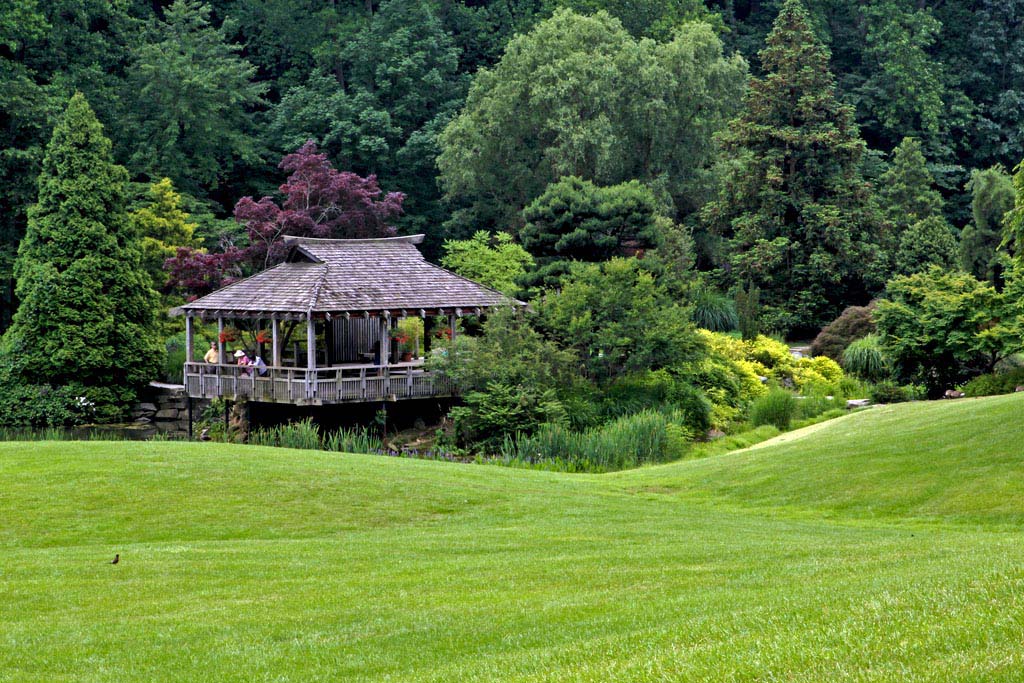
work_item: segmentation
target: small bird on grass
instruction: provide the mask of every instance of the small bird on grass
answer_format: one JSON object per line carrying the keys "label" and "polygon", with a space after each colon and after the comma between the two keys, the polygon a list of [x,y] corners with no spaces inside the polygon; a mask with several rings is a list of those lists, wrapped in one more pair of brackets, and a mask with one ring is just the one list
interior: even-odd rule
{"label": "small bird on grass", "polygon": [[112,559],[111,564],[115,565],[119,563],[119,554],[115,554],[115,556],[113,560]]}

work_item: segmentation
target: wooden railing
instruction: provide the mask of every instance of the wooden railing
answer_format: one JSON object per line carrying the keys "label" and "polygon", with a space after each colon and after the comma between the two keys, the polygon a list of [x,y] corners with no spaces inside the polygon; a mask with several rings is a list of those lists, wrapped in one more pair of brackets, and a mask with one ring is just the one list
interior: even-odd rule
{"label": "wooden railing", "polygon": [[184,364],[185,387],[189,396],[199,398],[226,398],[234,400],[245,398],[253,401],[302,404],[320,404],[408,399],[453,395],[453,387],[447,378],[424,369],[422,360],[381,366],[366,364],[354,364],[312,369],[268,366],[263,376],[253,367],[193,362]]}

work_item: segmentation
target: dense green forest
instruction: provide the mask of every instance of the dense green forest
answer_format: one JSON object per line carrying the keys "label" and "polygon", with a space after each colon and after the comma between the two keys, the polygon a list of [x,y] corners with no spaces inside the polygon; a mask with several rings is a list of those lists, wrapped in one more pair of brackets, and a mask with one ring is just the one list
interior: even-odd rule
{"label": "dense green forest", "polygon": [[[1020,347],[1020,282],[1013,267],[1023,231],[1020,164],[1024,145],[1024,0],[943,2],[819,0],[207,0],[11,0],[0,9],[0,166],[0,330],[7,329],[8,376],[63,384],[88,343],[51,368],[32,347],[53,332],[63,345],[69,333],[41,329],[48,251],[77,220],[112,224],[109,248],[119,245],[161,298],[146,315],[128,311],[119,326],[139,325],[154,332],[107,336],[113,349],[130,348],[140,367],[159,367],[151,348],[176,332],[159,309],[259,268],[276,256],[273,239],[286,231],[339,237],[426,232],[426,255],[469,276],[485,276],[536,306],[527,323],[498,316],[474,342],[523,361],[498,378],[485,369],[447,368],[473,390],[461,412],[466,435],[508,434],[555,422],[587,430],[629,411],[608,406],[670,404],[689,410],[691,432],[727,424],[761,392],[741,389],[751,375],[802,388],[792,371],[772,374],[776,359],[758,333],[807,339],[836,332],[839,344],[820,343],[814,350],[842,362],[848,344],[861,380],[919,385],[931,393],[1004,368]],[[297,210],[284,179],[321,183],[323,206]],[[113,168],[100,188],[84,189],[62,175],[77,164]],[[481,402],[519,401],[520,417],[494,431]],[[61,163],[61,145],[74,144],[76,124],[90,140],[92,160]],[[64,197],[97,190],[106,200],[70,214]],[[740,331],[749,349],[703,338],[697,330]],[[931,305],[950,313],[927,330],[909,329]],[[974,321],[966,340],[948,336],[963,315]],[[533,367],[516,345],[546,354],[543,368]],[[115,287],[131,289],[138,274],[129,268]],[[501,398],[502,386],[530,399]],[[549,377],[571,376],[555,390]],[[85,295],[68,295],[76,311]]]}

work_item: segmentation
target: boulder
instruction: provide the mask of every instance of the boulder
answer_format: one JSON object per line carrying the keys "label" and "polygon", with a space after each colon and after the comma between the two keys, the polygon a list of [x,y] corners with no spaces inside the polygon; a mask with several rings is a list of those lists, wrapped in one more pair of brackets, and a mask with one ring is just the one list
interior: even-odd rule
{"label": "boulder", "polygon": [[949,399],[953,399],[962,398],[966,395],[963,391],[953,390],[955,389],[950,389],[945,391],[944,398]]}
{"label": "boulder", "polygon": [[158,409],[154,403],[148,402],[137,403],[133,410],[138,411],[143,413],[147,412],[151,412],[155,413]]}
{"label": "boulder", "polygon": [[164,409],[157,412],[155,416],[157,420],[177,420],[179,411],[176,409]]}
{"label": "boulder", "polygon": [[853,399],[847,400],[846,405],[847,409],[851,409],[855,408],[864,407],[871,405],[871,400],[866,398],[862,399]]}
{"label": "boulder", "polygon": [[135,417],[134,422],[138,424],[147,424],[152,422],[151,418],[145,416]]}
{"label": "boulder", "polygon": [[1024,385],[1020,385],[1022,386],[1018,386],[1015,388],[1015,392],[1024,392]]}

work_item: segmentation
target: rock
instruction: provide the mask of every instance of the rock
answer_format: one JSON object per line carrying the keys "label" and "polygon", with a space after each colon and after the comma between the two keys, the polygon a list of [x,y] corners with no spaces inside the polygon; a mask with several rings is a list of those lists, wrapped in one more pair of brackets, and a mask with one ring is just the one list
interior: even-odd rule
{"label": "rock", "polygon": [[143,416],[141,416],[134,419],[134,422],[140,424],[147,424],[152,422],[152,421],[149,417]]}
{"label": "rock", "polygon": [[1020,385],[1022,386],[1018,386],[1015,388],[1015,392],[1024,392],[1024,385]]}
{"label": "rock", "polygon": [[135,406],[133,410],[145,413],[146,412],[151,412],[155,413],[158,409],[154,403],[144,402],[146,403],[139,403]]}
{"label": "rock", "polygon": [[172,432],[177,430],[176,424],[172,422],[158,422],[154,424],[159,432],[165,433]]}
{"label": "rock", "polygon": [[952,399],[963,398],[965,395],[965,393],[957,390],[950,389],[945,391],[944,398],[948,399]]}
{"label": "rock", "polygon": [[174,420],[178,418],[179,411],[176,409],[164,409],[157,412],[155,416],[157,420]]}
{"label": "rock", "polygon": [[866,398],[862,399],[853,399],[847,400],[846,405],[847,409],[857,408],[862,407],[866,407],[871,405],[871,400]]}
{"label": "rock", "polygon": [[707,438],[709,441],[721,438],[725,436],[725,434],[723,431],[716,429],[710,429],[707,434]]}

